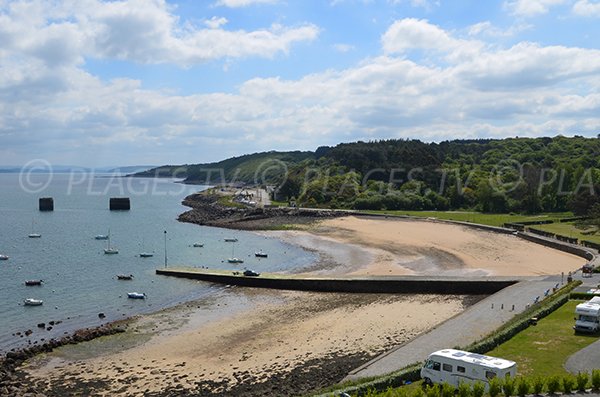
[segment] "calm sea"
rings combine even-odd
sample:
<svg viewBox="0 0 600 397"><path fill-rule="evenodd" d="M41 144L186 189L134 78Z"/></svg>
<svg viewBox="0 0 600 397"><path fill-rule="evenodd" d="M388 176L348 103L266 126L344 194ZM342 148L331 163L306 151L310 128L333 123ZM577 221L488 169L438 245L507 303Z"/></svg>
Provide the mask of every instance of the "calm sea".
<svg viewBox="0 0 600 397"><path fill-rule="evenodd" d="M183 197L206 187L185 185L164 179L128 178L95 174L0 174L0 253L10 256L9 261L0 261L0 351L25 346L29 341L59 337L74 330L157 310L215 293L223 287L202 282L155 275L155 268L164 267L166 230L167 266L179 265L215 268L250 268L260 271L293 271L313 263L316 258L309 252L274 239L247 232L227 230L181 223L175 219L188 208L181 205ZM109 211L109 197L130 197L131 211ZM111 245L120 251L115 255L106 255L103 251L108 242L94 239L97 234L106 234L110 231ZM38 212L39 197L54 197L54 212ZM147 300L132 300L127 298L127 292L146 292ZM43 299L43 306L25 306L21 303L27 298ZM38 329L36 324L62 321L50 331ZM222 262L233 255L244 260L244 264L234 265ZM43 279L43 286L24 286L24 280ZM134 274L133 281L118 281L116 274ZM28 338L13 335L29 329L35 332ZM253 253L258 250L268 253L268 258L256 258ZM27 237L31 232L40 233L42 237L37 239ZM138 255L142 252L154 253L153 257L143 258ZM238 238L236 243L225 242L224 238ZM193 247L194 242L204 242L203 248ZM107 316L104 320L97 316L101 312Z"/></svg>

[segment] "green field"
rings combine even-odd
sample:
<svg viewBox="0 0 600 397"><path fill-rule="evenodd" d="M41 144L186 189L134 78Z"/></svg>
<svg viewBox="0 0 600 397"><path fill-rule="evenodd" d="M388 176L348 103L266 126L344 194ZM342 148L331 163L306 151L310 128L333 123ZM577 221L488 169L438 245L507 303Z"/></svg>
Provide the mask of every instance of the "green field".
<svg viewBox="0 0 600 397"><path fill-rule="evenodd" d="M542 225L537 225L533 226L534 228L558 234L569 237L576 238L580 240L585 240L593 242L600 243L600 235L596 234L583 234L581 229L576 228L575 224L571 222L565 223L557 223Z"/></svg>
<svg viewBox="0 0 600 397"><path fill-rule="evenodd" d="M567 373L563 367L569 356L597 340L598 336L575 334L573 330L575 306L583 301L571 300L548 316L538 322L538 325L529 327L495 349L485 354L512 360L517 362L518 374L526 376L533 375L547 376L554 375L563 375Z"/></svg>
<svg viewBox="0 0 600 397"><path fill-rule="evenodd" d="M574 216L571 212L555 213L549 213L533 215L505 214L491 214L475 212L451 211L367 211L370 212L380 214L401 215L418 216L416 217L433 218L470 222L494 226L501 226L505 223L511 223L527 221L552 220L570 217Z"/></svg>
<svg viewBox="0 0 600 397"><path fill-rule="evenodd" d="M575 306L583 301L571 300L546 317L539 321L536 326L532 326L522 331L506 342L486 354L492 356L505 358L517 362L517 374L532 379L537 376L547 378L554 375L563 376L568 374L563 366L571 355L598 340L598 335L589 335L575 334L573 330ZM415 388L402 387L382 392L367 393L368 397L406 397L410 396L425 397L425 393L416 393ZM421 381L413 383L413 387L421 384Z"/></svg>

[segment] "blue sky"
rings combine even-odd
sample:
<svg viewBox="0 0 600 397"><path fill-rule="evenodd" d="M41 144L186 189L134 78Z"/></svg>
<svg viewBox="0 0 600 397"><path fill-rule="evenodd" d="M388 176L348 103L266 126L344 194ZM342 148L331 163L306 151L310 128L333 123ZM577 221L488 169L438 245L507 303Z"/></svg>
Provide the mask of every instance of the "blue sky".
<svg viewBox="0 0 600 397"><path fill-rule="evenodd" d="M467 138L499 138L513 136L598 135L600 127L600 0L506 0L502 1L384 0L192 0L178 1L144 0L112 1L84 0L0 1L0 164L21 165L39 158L51 163L90 166L213 162L236 155L271 150L314 150L319 146L359 140L410 138L432 141Z"/></svg>

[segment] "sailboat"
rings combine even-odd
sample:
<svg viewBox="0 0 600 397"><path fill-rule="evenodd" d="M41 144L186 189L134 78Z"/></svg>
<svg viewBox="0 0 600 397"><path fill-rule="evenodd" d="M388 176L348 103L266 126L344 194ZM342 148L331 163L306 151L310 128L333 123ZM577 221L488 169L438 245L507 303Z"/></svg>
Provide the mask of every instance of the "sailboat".
<svg viewBox="0 0 600 397"><path fill-rule="evenodd" d="M40 238L41 236L41 234L37 233L34 232L34 220L32 220L32 232L27 236L30 238Z"/></svg>
<svg viewBox="0 0 600 397"><path fill-rule="evenodd" d="M111 247L110 233L110 229L108 235L107 241L108 239L107 248L104 249L104 253L107 254L118 254L119 252L117 248L115 248Z"/></svg>
<svg viewBox="0 0 600 397"><path fill-rule="evenodd" d="M235 244L233 244L232 247L232 256L226 260L228 261L226 262L233 263L241 263L245 262L241 259L234 256L234 252Z"/></svg>

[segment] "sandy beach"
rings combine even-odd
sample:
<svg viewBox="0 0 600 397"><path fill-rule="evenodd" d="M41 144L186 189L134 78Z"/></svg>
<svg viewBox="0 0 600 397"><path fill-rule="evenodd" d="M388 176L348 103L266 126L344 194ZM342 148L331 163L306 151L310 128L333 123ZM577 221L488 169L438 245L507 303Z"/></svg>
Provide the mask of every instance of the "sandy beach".
<svg viewBox="0 0 600 397"><path fill-rule="evenodd" d="M85 390L87 395L134 396L220 395L240 396L298 395L338 382L352 369L374 356L406 341L457 314L481 297L422 295L394 295L314 293L234 288L211 302L193 303L132 321L125 336L102 338L39 357L24 367L22 374L39 391L49 396L58 396ZM304 231L265 232L319 253L321 260L306 272L321 274L341 274L532 275L565 273L582 266L583 259L521 240L514 236L489 233L461 226L421 221L401 221L346 217L324 220Z"/></svg>
<svg viewBox="0 0 600 397"><path fill-rule="evenodd" d="M533 276L566 273L579 269L586 261L582 258L526 241L513 235L500 234L448 223L416 220L403 220L380 218L369 218L349 216L321 221L308 231L271 232L284 240L311 249L325 252L325 256L333 254L344 266L334 266L335 260L329 261L333 264L323 271L315 270L316 273L367 275L410 275L487 276Z"/></svg>

